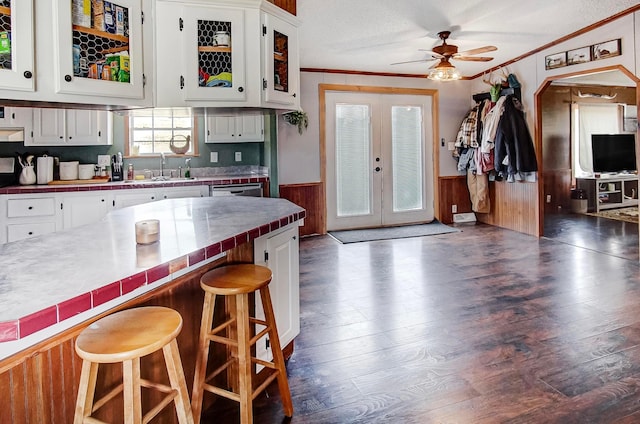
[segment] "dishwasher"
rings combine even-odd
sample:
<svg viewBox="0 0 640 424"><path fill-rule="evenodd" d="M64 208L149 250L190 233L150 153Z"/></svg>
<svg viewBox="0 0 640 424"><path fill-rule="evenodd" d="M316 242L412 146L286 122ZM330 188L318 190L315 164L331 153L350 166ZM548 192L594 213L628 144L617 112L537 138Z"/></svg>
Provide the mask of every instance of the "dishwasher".
<svg viewBox="0 0 640 424"><path fill-rule="evenodd" d="M247 184L240 184L218 185L212 185L211 188L210 194L212 197L219 196L243 196L262 197L262 183L249 183Z"/></svg>

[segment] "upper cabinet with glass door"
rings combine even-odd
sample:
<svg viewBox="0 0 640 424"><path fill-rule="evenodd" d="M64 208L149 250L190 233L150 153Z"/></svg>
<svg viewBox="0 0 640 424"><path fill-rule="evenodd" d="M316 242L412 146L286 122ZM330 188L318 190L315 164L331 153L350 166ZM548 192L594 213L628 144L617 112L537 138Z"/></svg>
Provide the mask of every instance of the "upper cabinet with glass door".
<svg viewBox="0 0 640 424"><path fill-rule="evenodd" d="M262 51L263 57L263 104L267 106L297 109L300 103L299 96L299 53L297 27L293 17L266 3L263 7L269 7L270 13L262 11L263 39Z"/></svg>
<svg viewBox="0 0 640 424"><path fill-rule="evenodd" d="M260 50L258 9L242 7L252 3L220 0L206 2L194 0L186 4L173 1L159 0L156 4L156 24L155 28L156 60L155 65L156 107L189 106L258 106L260 101L260 79L259 58Z"/></svg>
<svg viewBox="0 0 640 424"><path fill-rule="evenodd" d="M113 1L93 0L54 0L54 33L59 38L54 45L56 61L55 66L56 79L55 88L56 93L138 99L144 98L142 46L142 12L140 0L117 0Z"/></svg>
<svg viewBox="0 0 640 424"><path fill-rule="evenodd" d="M34 91L34 42L33 19L33 0L0 0L0 90Z"/></svg>

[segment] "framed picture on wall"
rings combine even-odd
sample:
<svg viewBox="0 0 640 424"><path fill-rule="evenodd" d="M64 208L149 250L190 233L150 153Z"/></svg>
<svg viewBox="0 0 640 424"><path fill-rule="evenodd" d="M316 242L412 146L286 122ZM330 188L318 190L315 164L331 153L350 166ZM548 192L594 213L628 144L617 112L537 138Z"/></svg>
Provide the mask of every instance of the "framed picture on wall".
<svg viewBox="0 0 640 424"><path fill-rule="evenodd" d="M567 65L572 65L576 64L585 63L591 61L591 48L587 46L588 47L577 48L579 49L569 50L567 53Z"/></svg>
<svg viewBox="0 0 640 424"><path fill-rule="evenodd" d="M597 44L591 46L592 50L592 56L593 60L598 60L621 55L621 38L616 40L612 40Z"/></svg>
<svg viewBox="0 0 640 424"><path fill-rule="evenodd" d="M560 52L562 53L557 53L549 55L545 57L545 69L550 70L548 69L553 69L563 67L567 65L567 56L566 52Z"/></svg>

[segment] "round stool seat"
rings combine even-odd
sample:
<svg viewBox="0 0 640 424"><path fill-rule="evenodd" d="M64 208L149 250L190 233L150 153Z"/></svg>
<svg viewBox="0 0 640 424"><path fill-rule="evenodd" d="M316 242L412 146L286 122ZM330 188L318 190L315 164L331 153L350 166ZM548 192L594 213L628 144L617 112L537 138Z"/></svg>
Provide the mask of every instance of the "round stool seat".
<svg viewBox="0 0 640 424"><path fill-rule="evenodd" d="M150 306L150 307L135 308L121 311L105 317L93 323L81 332L76 341L76 352L83 359L97 363L115 363L142 357L161 349L178 336L182 326L182 317L178 312L170 308Z"/></svg>
<svg viewBox="0 0 640 424"><path fill-rule="evenodd" d="M234 295L252 293L268 285L272 278L272 273L270 269L263 266L251 264L239 264L216 268L204 274L201 279L201 286L203 290L219 295Z"/></svg>

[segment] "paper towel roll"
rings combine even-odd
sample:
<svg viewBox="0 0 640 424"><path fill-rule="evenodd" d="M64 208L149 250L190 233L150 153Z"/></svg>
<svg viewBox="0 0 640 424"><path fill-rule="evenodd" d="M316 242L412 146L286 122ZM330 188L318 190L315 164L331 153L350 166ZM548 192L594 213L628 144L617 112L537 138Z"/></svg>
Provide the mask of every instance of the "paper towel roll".
<svg viewBox="0 0 640 424"><path fill-rule="evenodd" d="M53 180L53 157L45 156L37 157L36 166L37 184L46 184Z"/></svg>

